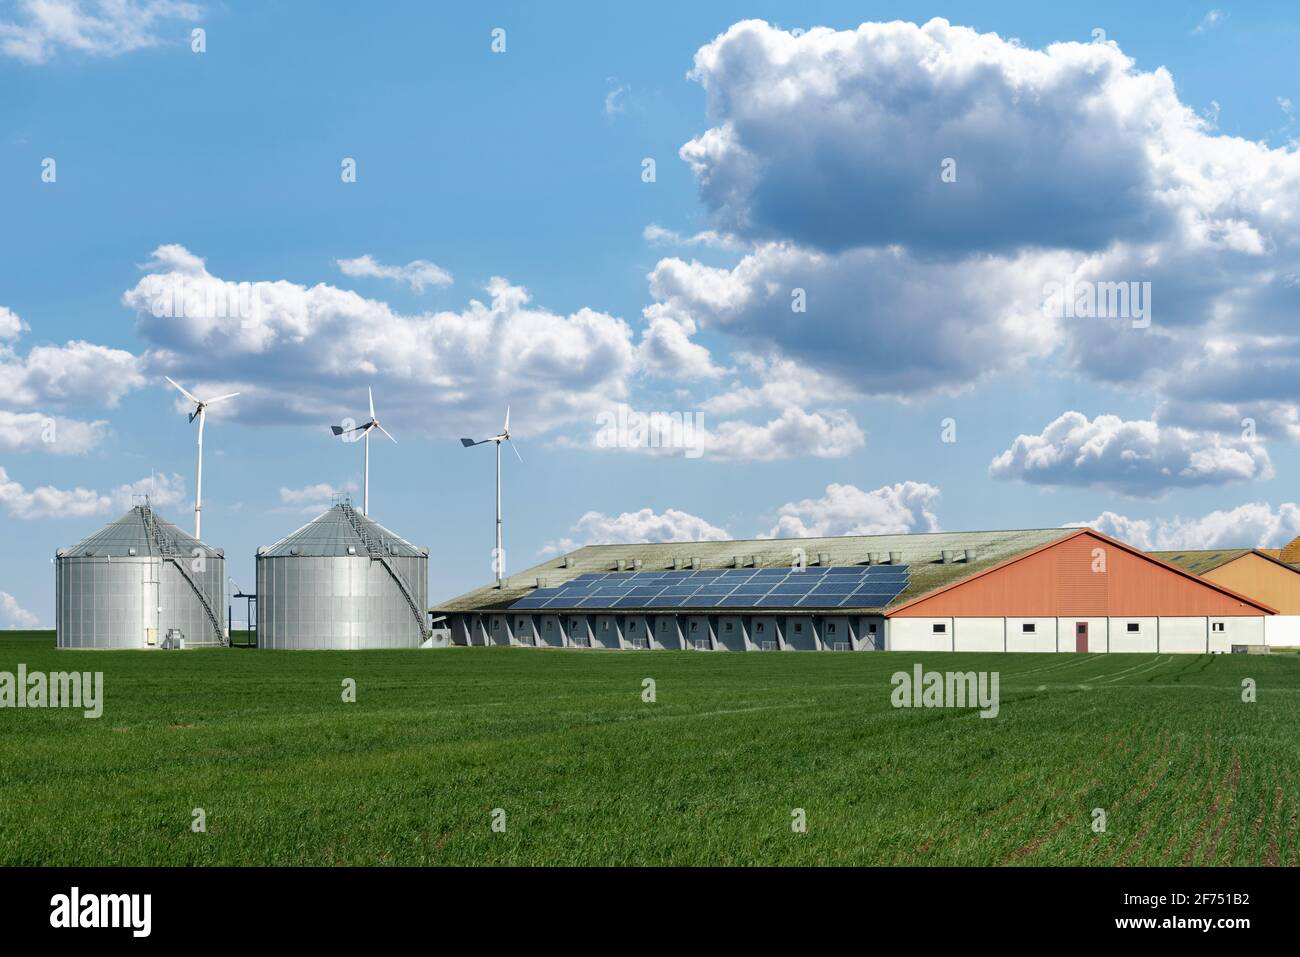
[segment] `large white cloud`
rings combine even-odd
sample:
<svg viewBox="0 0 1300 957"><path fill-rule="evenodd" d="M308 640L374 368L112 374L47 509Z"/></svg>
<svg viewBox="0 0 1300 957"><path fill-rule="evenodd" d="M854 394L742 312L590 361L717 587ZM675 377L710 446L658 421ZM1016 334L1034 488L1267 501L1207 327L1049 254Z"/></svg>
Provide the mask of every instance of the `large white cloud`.
<svg viewBox="0 0 1300 957"><path fill-rule="evenodd" d="M1106 488L1136 497L1158 497L1171 488L1215 485L1273 477L1273 469L1263 443L1165 425L1149 420L1124 420L1114 415L1099 415L1090 421L1082 412L1067 411L1046 426L1039 435L1019 435L1010 447L991 461L988 474L996 478L1017 479L1034 484Z"/></svg>
<svg viewBox="0 0 1300 957"><path fill-rule="evenodd" d="M932 507L941 490L927 483L905 481L867 491L850 484L830 483L820 498L790 502L778 508L778 520L765 537L816 537L848 535L897 534L938 531L941 527Z"/></svg>
<svg viewBox="0 0 1300 957"><path fill-rule="evenodd" d="M70 489L47 485L29 489L9 476L5 468L0 465L0 507L14 518L25 520L77 518L106 514L130 508L139 496L148 495L153 506L163 509L180 503L184 497L184 480L177 474L160 474L118 486L105 493L79 486Z"/></svg>
<svg viewBox="0 0 1300 957"><path fill-rule="evenodd" d="M1255 502L1224 510L1217 510L1200 517L1149 520L1129 517L1107 510L1091 521L1071 524L1090 527L1142 549L1162 550L1216 548L1282 547L1300 534L1300 505L1288 501L1275 508L1264 502Z"/></svg>
<svg viewBox="0 0 1300 957"><path fill-rule="evenodd" d="M18 629L35 627L39 621L38 616L22 607L16 598L6 591L0 591L0 623L6 628Z"/></svg>
<svg viewBox="0 0 1300 957"><path fill-rule="evenodd" d="M1179 102L1167 72L1139 73L1114 44L1057 43L1040 51L937 19L920 26L901 22L863 24L855 30L812 29L798 37L760 21L739 22L697 52L692 76L703 85L714 126L680 150L697 177L703 199L726 229L760 239L782 238L828 250L895 244L946 251L1031 246L1103 247L1117 234L1143 238L1166 224L1171 213L1158 197L1167 180L1147 146L1165 122L1194 122ZM940 174L944 158L957 160L955 182L945 182Z"/></svg>
<svg viewBox="0 0 1300 957"><path fill-rule="evenodd" d="M585 545L620 543L648 543L728 540L731 536L726 530L713 525L703 518L672 508L657 512L647 507L633 512L624 512L614 517L594 510L585 513L572 527L570 536L547 544L542 550L543 554L566 552Z"/></svg>
<svg viewBox="0 0 1300 957"><path fill-rule="evenodd" d="M45 451L52 454L67 455L81 454L99 445L109 432L108 423L103 420L89 422L32 412L18 413L0 409L0 451Z"/></svg>
<svg viewBox="0 0 1300 957"><path fill-rule="evenodd" d="M788 358L853 384L859 395L902 396L956 392L992 374L1023 366L1028 360L1050 354L1057 345L1059 321L1041 312L1041 288L1066 267L1063 257L1039 254L950 262L919 260L902 249L856 249L834 256L786 243L765 244L728 269L670 257L659 262L650 276L651 293L666 308L734 336L746 350Z"/></svg>
<svg viewBox="0 0 1300 957"><path fill-rule="evenodd" d="M528 291L496 277L487 284L488 302L472 300L463 310L404 314L379 301L322 283L309 287L283 280L237 283L212 276L202 259L180 245L159 246L147 266L148 274L124 294L124 303L137 312L139 332L153 345L150 362L180 378L228 378L245 374L236 414L251 421L315 420L323 422L363 410L366 384L374 385L377 405L387 422L451 437L498 426L508 401L516 407L514 423L522 436L591 417L598 407L625 396L636 364L632 330L623 320L585 307L565 316L531 305Z"/></svg>
<svg viewBox="0 0 1300 957"><path fill-rule="evenodd" d="M0 400L22 406L47 404L66 405L87 404L115 407L125 394L145 384L141 360L130 352L75 339L61 346L33 346L24 357L11 347L0 344Z"/></svg>
<svg viewBox="0 0 1300 957"><path fill-rule="evenodd" d="M867 23L853 30L814 29L797 36L757 20L738 23L698 51L691 75L705 88L710 127L681 148L720 234L745 238L755 247L730 270L669 257L651 273L652 294L669 309L740 338L743 349L774 350L814 369L863 383L864 394L908 396L958 388L1042 359L1100 382L1157 395L1172 404L1217 408L1222 418L1258 417L1261 431L1298 437L1287 425L1300 417L1291 386L1300 376L1300 338L1292 325L1300 300L1300 150L1220 134L1181 100L1168 70L1142 70L1113 43L1053 43L1042 50L935 19L925 24ZM1047 284L1151 283L1151 325L1044 313ZM808 313L789 311L792 288L807 290ZM954 182L941 176L946 158L956 161Z"/></svg>
<svg viewBox="0 0 1300 957"><path fill-rule="evenodd" d="M29 63L44 63L60 49L101 56L112 56L160 44L160 27L167 21L196 21L203 9L197 4L175 0L17 0L14 20L0 20L0 51Z"/></svg>

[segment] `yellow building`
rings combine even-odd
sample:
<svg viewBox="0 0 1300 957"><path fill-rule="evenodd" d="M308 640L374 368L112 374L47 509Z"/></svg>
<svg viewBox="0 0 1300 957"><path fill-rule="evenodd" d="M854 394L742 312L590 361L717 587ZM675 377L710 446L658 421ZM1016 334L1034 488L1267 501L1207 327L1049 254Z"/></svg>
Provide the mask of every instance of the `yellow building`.
<svg viewBox="0 0 1300 957"><path fill-rule="evenodd" d="M1300 616L1300 599L1300 568L1283 559L1292 556L1300 560L1300 538L1282 550L1244 549L1192 550L1151 552L1152 556L1204 578L1232 591L1276 609L1279 614L1265 621L1268 645L1300 646Z"/></svg>

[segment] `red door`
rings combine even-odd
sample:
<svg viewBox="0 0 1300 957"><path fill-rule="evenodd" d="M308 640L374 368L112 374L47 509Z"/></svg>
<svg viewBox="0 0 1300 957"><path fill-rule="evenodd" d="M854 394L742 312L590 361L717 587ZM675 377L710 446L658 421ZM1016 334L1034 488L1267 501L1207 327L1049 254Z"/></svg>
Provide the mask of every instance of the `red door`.
<svg viewBox="0 0 1300 957"><path fill-rule="evenodd" d="M1084 653L1088 652L1088 622L1076 622L1076 652L1080 653Z"/></svg>

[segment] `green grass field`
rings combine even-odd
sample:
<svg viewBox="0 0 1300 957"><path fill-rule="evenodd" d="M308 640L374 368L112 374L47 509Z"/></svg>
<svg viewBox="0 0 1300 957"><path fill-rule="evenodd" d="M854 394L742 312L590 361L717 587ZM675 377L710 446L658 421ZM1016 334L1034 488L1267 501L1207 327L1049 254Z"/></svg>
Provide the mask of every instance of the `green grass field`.
<svg viewBox="0 0 1300 957"><path fill-rule="evenodd" d="M0 709L0 863L8 865L405 864L1296 864L1300 791L1300 659L1290 656L615 653L498 649L347 653L202 650L179 652L58 652L49 637L0 636L0 670L104 671L106 704L98 721L70 711ZM1000 671L1001 711L989 721L973 710L897 710L890 706L890 675L921 660L929 669ZM1241 680L1257 681L1258 702L1242 703ZM192 809L206 810L207 833L191 832ZM340 701L344 678L356 679L357 703ZM640 698L645 676L657 681L656 703ZM795 807L807 811L807 833L790 828ZM1108 815L1104 834L1089 827L1098 806ZM506 812L505 832L490 829L494 807Z"/></svg>

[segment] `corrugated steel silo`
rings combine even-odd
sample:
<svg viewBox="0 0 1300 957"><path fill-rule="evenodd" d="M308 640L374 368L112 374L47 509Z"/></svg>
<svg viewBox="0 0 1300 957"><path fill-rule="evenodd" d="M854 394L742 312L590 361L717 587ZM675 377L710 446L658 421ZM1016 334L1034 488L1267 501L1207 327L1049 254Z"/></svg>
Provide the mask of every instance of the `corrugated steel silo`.
<svg viewBox="0 0 1300 957"><path fill-rule="evenodd" d="M56 552L56 644L62 648L148 648L161 646L171 630L179 630L187 647L228 644L222 615L225 603L225 566L223 552L196 540L159 516L147 504L132 508L127 514L73 546Z"/></svg>
<svg viewBox="0 0 1300 957"><path fill-rule="evenodd" d="M350 649L417 648L430 634L426 610L427 598L428 550L413 545L342 501L274 545L260 548L257 554L257 631L259 648L288 649Z"/></svg>

